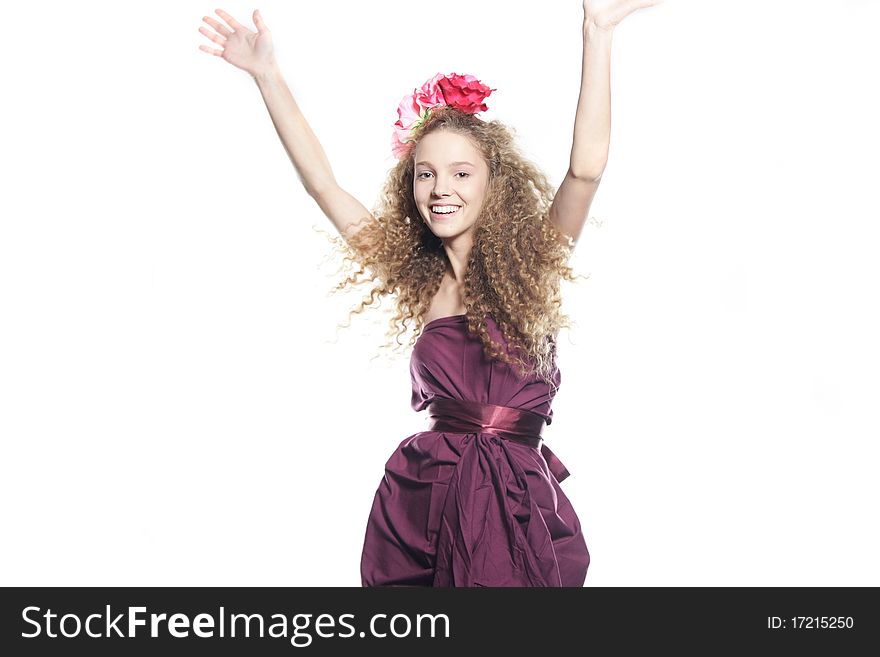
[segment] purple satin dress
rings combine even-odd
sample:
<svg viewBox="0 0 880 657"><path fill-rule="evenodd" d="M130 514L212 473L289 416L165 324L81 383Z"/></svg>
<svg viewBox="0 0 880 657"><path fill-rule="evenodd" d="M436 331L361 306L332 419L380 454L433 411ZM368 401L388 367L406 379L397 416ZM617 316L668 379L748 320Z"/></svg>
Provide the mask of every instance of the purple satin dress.
<svg viewBox="0 0 880 657"><path fill-rule="evenodd" d="M404 439L385 464L385 474L377 490L367 524L361 562L362 586L527 587L583 587L590 560L578 517L558 482L569 473L544 444L541 448L504 438L490 426L483 431L421 431ZM436 398L508 407L512 413L551 422L554 390L536 377L523 380L510 365L485 358L480 340L468 332L466 316L453 314L427 323L415 346L410 360L413 410L422 411ZM491 316L486 318L490 335L496 342L507 344ZM553 378L558 388L561 378L558 367Z"/></svg>

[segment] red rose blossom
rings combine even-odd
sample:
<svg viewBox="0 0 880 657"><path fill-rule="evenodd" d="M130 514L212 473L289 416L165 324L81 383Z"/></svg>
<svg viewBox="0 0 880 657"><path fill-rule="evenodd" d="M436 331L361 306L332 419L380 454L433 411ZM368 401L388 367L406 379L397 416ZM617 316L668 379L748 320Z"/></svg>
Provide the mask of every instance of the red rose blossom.
<svg viewBox="0 0 880 657"><path fill-rule="evenodd" d="M448 105L467 113L474 113L488 110L484 100L496 89L490 89L487 85L483 84L475 77L471 75L461 75L453 73L440 79L437 83L443 93Z"/></svg>

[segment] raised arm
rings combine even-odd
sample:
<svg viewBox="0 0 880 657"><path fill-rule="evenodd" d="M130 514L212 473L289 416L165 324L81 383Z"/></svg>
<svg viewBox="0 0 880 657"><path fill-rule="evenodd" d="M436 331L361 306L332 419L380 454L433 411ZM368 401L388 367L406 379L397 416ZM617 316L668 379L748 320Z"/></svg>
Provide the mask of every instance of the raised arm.
<svg viewBox="0 0 880 657"><path fill-rule="evenodd" d="M584 0L582 74L580 92L575 119L573 143L569 168L557 192L550 210L550 219L562 233L578 241L607 162L610 136L610 61L613 29L627 16L637 9L657 4L663 0Z"/></svg>
<svg viewBox="0 0 880 657"><path fill-rule="evenodd" d="M337 184L324 151L301 111L283 77L274 56L270 32L258 10L254 11L253 20L258 32L251 31L226 12L219 9L215 11L226 24L207 16L202 19L215 31L200 26L199 31L221 47L217 49L202 45L200 50L218 56L252 75L261 93L277 133L306 191L318 204L320 208L344 237L350 237L349 228L371 214L363 205Z"/></svg>

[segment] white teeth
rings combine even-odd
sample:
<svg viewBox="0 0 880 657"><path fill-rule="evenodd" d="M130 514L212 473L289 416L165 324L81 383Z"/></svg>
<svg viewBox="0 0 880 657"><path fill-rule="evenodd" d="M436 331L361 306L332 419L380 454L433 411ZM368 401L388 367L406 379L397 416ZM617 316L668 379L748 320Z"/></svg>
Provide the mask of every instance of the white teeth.
<svg viewBox="0 0 880 657"><path fill-rule="evenodd" d="M435 213L446 214L455 212L458 208L458 206L433 206L432 209Z"/></svg>

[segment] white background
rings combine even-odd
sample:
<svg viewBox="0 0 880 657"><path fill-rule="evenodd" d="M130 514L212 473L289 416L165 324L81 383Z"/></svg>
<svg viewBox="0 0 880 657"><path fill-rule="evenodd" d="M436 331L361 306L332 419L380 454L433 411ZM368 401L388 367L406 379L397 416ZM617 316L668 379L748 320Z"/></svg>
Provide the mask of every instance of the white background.
<svg viewBox="0 0 880 657"><path fill-rule="evenodd" d="M386 460L402 439L426 426L410 408L408 358L373 360L386 330L384 310L371 311L336 333L361 294L327 297L337 278L324 234L334 229L300 185L250 76L197 48L210 42L196 30L217 6L199 2L55 2L7 5L0 49L5 90L0 116L3 207L0 234L0 430L2 441L0 583L7 585L357 585L364 526ZM580 517L592 558L586 585L880 585L880 537L876 523L880 385L877 167L880 2L868 0L669 0L628 17L615 32L612 59L612 136L609 162L573 264L588 280L564 286L566 309L578 326L560 337L562 384L545 438L573 474L563 485ZM371 208L393 159L388 145L399 99L439 71L473 73L496 90L483 117L515 126L522 148L558 185L567 167L580 78L582 5L576 0L529 4L475 0L287 2L261 2L285 77L327 153L339 183ZM220 6L249 26L254 5L230 0Z"/></svg>

